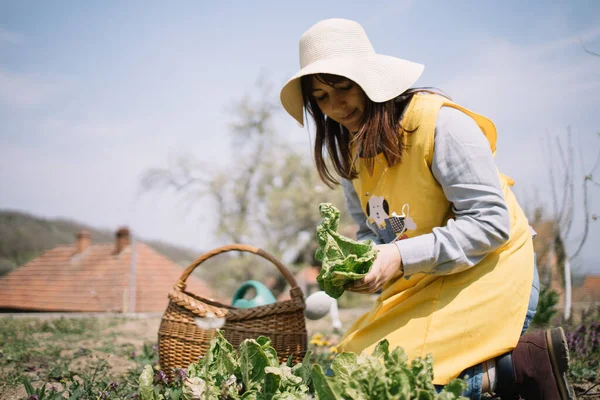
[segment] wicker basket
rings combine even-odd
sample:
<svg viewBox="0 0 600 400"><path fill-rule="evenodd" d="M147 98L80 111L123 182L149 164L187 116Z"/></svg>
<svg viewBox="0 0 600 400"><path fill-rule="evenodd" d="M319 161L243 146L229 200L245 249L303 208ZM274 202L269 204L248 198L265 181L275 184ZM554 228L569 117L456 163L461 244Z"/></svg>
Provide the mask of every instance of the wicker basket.
<svg viewBox="0 0 600 400"><path fill-rule="evenodd" d="M270 338L281 362L285 362L291 354L296 362L301 361L306 351L307 343L307 334L304 313L305 306L303 294L292 275L285 266L265 251L249 245L234 244L215 249L199 257L186 269L169 295L169 304L162 318L158 333L159 362L162 370L172 377L174 368L185 368L205 354L215 333L214 329L202 329L195 324L195 317L204 317L208 313L213 313L218 317L225 317L225 323L222 329L225 338L236 347L245 339L263 335ZM275 265L291 286L291 299L270 304L246 309L238 308L212 301L185 291L187 278L197 266L213 256L230 251L241 251L253 253L266 259Z"/></svg>

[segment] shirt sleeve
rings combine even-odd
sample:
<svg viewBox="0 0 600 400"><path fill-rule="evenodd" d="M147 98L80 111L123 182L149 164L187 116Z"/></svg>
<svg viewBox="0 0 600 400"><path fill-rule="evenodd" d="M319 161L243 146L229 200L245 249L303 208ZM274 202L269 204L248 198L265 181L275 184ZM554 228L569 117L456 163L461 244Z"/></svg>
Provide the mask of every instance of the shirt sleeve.
<svg viewBox="0 0 600 400"><path fill-rule="evenodd" d="M383 241L367 226L365 214L362 209L358 196L351 181L341 178L341 185L343 189L347 209L354 222L358 225L357 238L360 241L370 239L376 244L383 244Z"/></svg>
<svg viewBox="0 0 600 400"><path fill-rule="evenodd" d="M432 167L432 173L441 186L447 199L451 202L456 218L449 220L446 226L434 228L431 233L395 242L401 254L405 276L417 273L444 275L463 271L474 266L491 252L498 248L508 241L510 232L510 219L501 186L496 165L488 142L483 133L474 120L462 111L448 107L442 107L436 123Z"/></svg>

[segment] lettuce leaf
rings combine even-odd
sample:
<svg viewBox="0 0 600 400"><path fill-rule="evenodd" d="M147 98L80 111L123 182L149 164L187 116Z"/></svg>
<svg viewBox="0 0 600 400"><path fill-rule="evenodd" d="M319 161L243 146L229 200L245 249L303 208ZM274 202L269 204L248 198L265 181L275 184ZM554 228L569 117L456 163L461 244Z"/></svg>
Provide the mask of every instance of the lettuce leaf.
<svg viewBox="0 0 600 400"><path fill-rule="evenodd" d="M154 400L154 392L153 379L154 373L153 369L151 365L145 365L144 369L140 376L138 381L139 385L140 396L141 400Z"/></svg>
<svg viewBox="0 0 600 400"><path fill-rule="evenodd" d="M322 268L317 278L318 284L329 296L338 299L343 293L345 284L362 278L367 275L376 257L377 251L371 240L361 241L356 241L338 234L340 213L338 209L329 203L321 203L319 208L322 219L321 223L317 226L317 239L319 246L315 254L316 259L322 262Z"/></svg>
<svg viewBox="0 0 600 400"><path fill-rule="evenodd" d="M206 382L202 379L198 377L190 378L189 377L185 379L183 387L182 396L184 400L202 400L207 390L207 386Z"/></svg>
<svg viewBox="0 0 600 400"><path fill-rule="evenodd" d="M210 347L203 360L203 372L200 377L206 381L209 386L213 385L218 388L222 387L223 382L227 380L231 374L240 369L240 365L235 351L233 347L224 337L221 330L217 330L215 336L211 342Z"/></svg>
<svg viewBox="0 0 600 400"><path fill-rule="evenodd" d="M345 352L338 354L331 363L331 375L325 375L321 365L312 363L309 351L302 362L290 367L287 363L279 363L276 352L268 338L247 339L236 349L224 338L221 331L217 331L209 350L202 359L186 368L189 373L182 386L166 387L161 384L153 384L153 367L147 364L139 379L141 400L160 400L177 398L180 392L182 400L226 399L231 400L299 400L314 397L319 400L368 400L372 399L393 400L423 400L427 399L444 400L468 400L460 395L466 389L466 383L459 379L452 381L438 394L433 384L433 358L429 355L423 358L417 357L410 362L400 346L390 352L388 340L381 340L370 355Z"/></svg>
<svg viewBox="0 0 600 400"><path fill-rule="evenodd" d="M433 358L429 354L425 358L415 357L409 365L405 352L399 347L389 352L389 342L384 339L376 347L370 356L365 353L358 355L351 353L341 353L333 361L331 365L333 376L324 376L319 366L313 367L312 376L315 392L320 399L396 399L400 400L421 399L439 399L447 400L466 399L460 395L466 388L466 382L458 379L449 383L438 396L433 382Z"/></svg>
<svg viewBox="0 0 600 400"><path fill-rule="evenodd" d="M345 400L341 393L344 391L343 386L339 380L330 378L325 375L320 364L313 364L312 377L314 384L314 390L318 400Z"/></svg>
<svg viewBox="0 0 600 400"><path fill-rule="evenodd" d="M274 366L272 364L271 352L263 347L257 340L249 339L243 342L239 348L239 353L241 376L241 381L246 389L247 390L255 390L259 392L261 391L264 383L265 375L265 368Z"/></svg>

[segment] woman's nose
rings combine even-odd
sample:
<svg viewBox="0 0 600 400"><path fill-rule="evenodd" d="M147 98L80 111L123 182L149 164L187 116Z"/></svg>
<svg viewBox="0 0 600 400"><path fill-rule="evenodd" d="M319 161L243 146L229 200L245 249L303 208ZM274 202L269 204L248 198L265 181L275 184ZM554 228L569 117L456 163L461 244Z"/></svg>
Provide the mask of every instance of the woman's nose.
<svg viewBox="0 0 600 400"><path fill-rule="evenodd" d="M333 97L333 106L335 110L342 110L346 108L346 100L344 96L337 95Z"/></svg>

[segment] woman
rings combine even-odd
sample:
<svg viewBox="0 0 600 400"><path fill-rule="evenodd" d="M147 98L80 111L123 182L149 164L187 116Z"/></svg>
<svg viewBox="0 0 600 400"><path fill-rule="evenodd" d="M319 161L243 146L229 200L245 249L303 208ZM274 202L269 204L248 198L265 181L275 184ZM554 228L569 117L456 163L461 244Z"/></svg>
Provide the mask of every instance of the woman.
<svg viewBox="0 0 600 400"><path fill-rule="evenodd" d="M330 19L315 24L300 39L300 70L282 87L281 100L284 107L300 124L304 124L304 110L311 115L316 127L315 157L319 175L329 185L342 184L350 213L359 226L358 239L372 239L377 245L378 255L368 275L346 289L361 293L381 292L373 309L357 320L346 332L340 343L340 350L356 352L369 351L382 339L388 339L391 348L402 346L410 359L430 353L434 356L434 384L442 385L454 378L468 376L468 396L477 400L484 391L507 396L521 395L529 399L564 399L573 397L565 379L568 351L562 328L523 335L535 311L539 286L535 269L531 231L526 218L510 189L513 181L498 172L494 162L496 131L491 120L458 105L435 90L409 89L422 73L423 66L402 59L376 54L364 30L354 21Z"/></svg>

